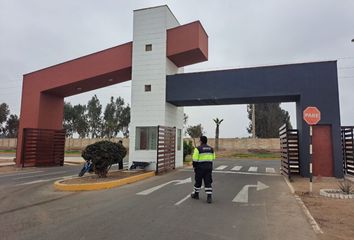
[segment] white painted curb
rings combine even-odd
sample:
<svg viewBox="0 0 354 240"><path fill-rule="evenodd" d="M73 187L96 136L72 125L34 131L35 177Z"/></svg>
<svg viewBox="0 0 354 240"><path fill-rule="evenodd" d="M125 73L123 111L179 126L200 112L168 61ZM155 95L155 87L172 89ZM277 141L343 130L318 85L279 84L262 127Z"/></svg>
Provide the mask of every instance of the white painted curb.
<svg viewBox="0 0 354 240"><path fill-rule="evenodd" d="M342 191L334 189L320 189L320 195L326 197L340 199L354 199L354 193L348 194L342 192Z"/></svg>

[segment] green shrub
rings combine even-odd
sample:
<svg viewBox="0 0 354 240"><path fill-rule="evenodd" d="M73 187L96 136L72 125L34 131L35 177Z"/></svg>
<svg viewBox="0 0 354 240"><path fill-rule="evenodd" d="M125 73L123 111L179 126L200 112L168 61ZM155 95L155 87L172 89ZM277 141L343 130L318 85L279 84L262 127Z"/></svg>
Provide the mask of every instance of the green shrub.
<svg viewBox="0 0 354 240"><path fill-rule="evenodd" d="M353 185L349 180L345 179L343 181L339 181L338 184L339 187L341 191L347 194L351 194L352 193Z"/></svg>
<svg viewBox="0 0 354 240"><path fill-rule="evenodd" d="M122 164L123 160L127 152L124 146L121 144L108 141L102 141L89 145L84 149L82 153L82 157L87 161L92 161L93 167L94 172L100 177L106 177L109 167L113 164L118 163Z"/></svg>
<svg viewBox="0 0 354 240"><path fill-rule="evenodd" d="M183 141L183 160L184 162L187 155L191 155L193 151L194 147L193 146L192 141L186 142L188 141Z"/></svg>

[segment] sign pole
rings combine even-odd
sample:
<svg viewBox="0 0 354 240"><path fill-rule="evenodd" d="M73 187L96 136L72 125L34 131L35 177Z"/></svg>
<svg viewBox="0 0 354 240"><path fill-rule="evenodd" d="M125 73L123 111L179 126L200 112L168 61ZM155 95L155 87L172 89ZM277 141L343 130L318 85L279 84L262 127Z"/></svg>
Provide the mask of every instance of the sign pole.
<svg viewBox="0 0 354 240"><path fill-rule="evenodd" d="M310 154L309 163L310 179L309 192L312 193L313 189L312 183L313 181L312 164L312 155L313 151L311 150L313 150L312 145L312 135L313 131L311 130L313 130L312 125L309 126L310 130L310 138L309 145L310 149L309 149Z"/></svg>
<svg viewBox="0 0 354 240"><path fill-rule="evenodd" d="M312 165L313 161L313 135L313 126L317 124L321 119L321 114L320 110L316 107L312 106L308 106L303 112L303 118L305 122L309 125L310 136L309 141L309 154L310 152L309 161L309 172L310 178L309 189L309 193L312 193L313 189L312 182L313 184L313 169Z"/></svg>

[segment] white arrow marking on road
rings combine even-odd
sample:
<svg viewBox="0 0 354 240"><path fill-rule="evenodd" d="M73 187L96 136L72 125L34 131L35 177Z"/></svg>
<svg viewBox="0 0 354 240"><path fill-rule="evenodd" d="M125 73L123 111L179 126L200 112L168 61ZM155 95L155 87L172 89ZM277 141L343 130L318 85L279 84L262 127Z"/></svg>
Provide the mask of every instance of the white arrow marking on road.
<svg viewBox="0 0 354 240"><path fill-rule="evenodd" d="M175 185L185 184L186 183L191 183L192 181L190 176L189 178L187 178L183 180L173 180L162 184L148 189L138 193L135 194L140 195L148 195L157 190L163 187L172 183L175 183Z"/></svg>
<svg viewBox="0 0 354 240"><path fill-rule="evenodd" d="M192 181L191 177L187 178L183 180L174 180L178 182L174 185L179 185L187 183L191 183Z"/></svg>
<svg viewBox="0 0 354 240"><path fill-rule="evenodd" d="M179 205L188 199L191 198L191 193L193 192L190 193L185 197L179 201L175 203L175 206L178 206ZM205 187L203 186L200 188L202 189Z"/></svg>
<svg viewBox="0 0 354 240"><path fill-rule="evenodd" d="M251 187L256 187L257 189L257 191L263 190L268 188L270 187L266 185L259 181L258 180L257 185L245 185L242 189L236 196L232 201L233 202L244 203L248 203L248 189Z"/></svg>

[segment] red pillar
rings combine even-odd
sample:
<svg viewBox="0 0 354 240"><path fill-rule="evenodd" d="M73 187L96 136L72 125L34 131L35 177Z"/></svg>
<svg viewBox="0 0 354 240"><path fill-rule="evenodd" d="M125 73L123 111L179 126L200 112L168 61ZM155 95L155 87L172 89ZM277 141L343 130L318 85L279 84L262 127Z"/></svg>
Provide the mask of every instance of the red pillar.
<svg viewBox="0 0 354 240"><path fill-rule="evenodd" d="M64 104L64 98L60 96L50 95L51 94L41 93L38 89L38 85L30 83L25 75L23 83L23 89L21 105L20 121L19 128L17 145L16 158L16 166L19 167L22 165L22 157L23 129L26 128L51 129L57 130L62 129L63 114Z"/></svg>

